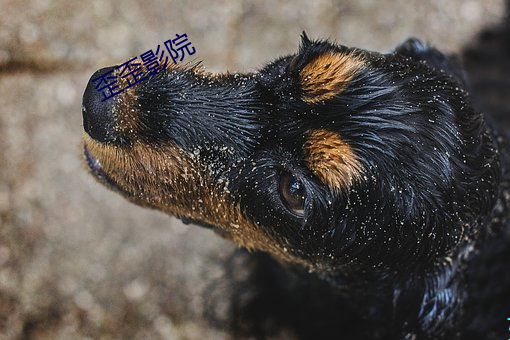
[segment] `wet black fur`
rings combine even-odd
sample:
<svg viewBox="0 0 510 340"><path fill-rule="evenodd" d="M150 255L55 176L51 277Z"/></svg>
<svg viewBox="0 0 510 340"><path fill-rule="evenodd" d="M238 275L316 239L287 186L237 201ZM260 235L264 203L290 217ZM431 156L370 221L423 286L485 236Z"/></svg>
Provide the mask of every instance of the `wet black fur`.
<svg viewBox="0 0 510 340"><path fill-rule="evenodd" d="M251 156L255 168L246 167L236 188L248 215L278 237L282 235L293 243L295 254L326 264L334 272L313 274L294 268L283 271L278 263L263 253L244 260L253 265L250 277L229 287L234 292L229 324L240 335L252 335L263 338L290 328L299 339L496 339L507 336L506 316L510 307L510 229L507 222L508 185L506 143L504 136L489 127L498 125L488 115L488 126L480 111L495 103L480 96L474 99L465 92L471 89L462 70L454 60L413 39L398 47L393 55L368 55L374 69L367 70L351 82L347 90L334 99L310 108L297 100L301 94L292 69L325 50L342 49L324 42L307 45L306 37L299 55L278 60L261 71L258 87L269 107L271 126L257 156ZM364 163L368 182L343 195L335 196L318 183L302 164L302 132L307 129L323 127L337 131L352 146ZM307 218L301 223L284 214L275 189L281 171L297 174L306 184L309 197ZM465 53L466 63L479 72L484 64L474 48ZM510 44L503 42L496 65L508 67ZM498 108L499 118L506 125L509 112L507 96ZM510 95L510 83L501 76L498 92ZM508 41L509 29L499 30L498 38ZM248 265L243 262L230 267L240 271ZM487 32L481 35L479 45L485 44Z"/></svg>
<svg viewBox="0 0 510 340"><path fill-rule="evenodd" d="M278 242L285 242L289 252L319 268L314 272L282 264L265 254L239 252L228 266L232 275L212 289L210 317L218 327L229 327L238 337L251 336L261 339L273 336L294 336L301 339L501 339L510 337L506 320L510 315L510 244L507 137L504 128L510 123L510 29L507 23L482 34L476 44L464 52L465 70L455 60L416 40L409 40L387 55L347 48L324 41L311 41L304 35L299 53L274 61L257 73L242 75L225 75L211 80L183 70L157 74L137 87L140 120L143 127L138 136L154 146L170 141L196 154L213 169L217 179L225 179L245 215L270 234ZM330 190L305 166L303 148L306 132L314 129L326 129L337 132L353 149L364 169L362 179L339 194ZM304 102L299 72L311 60L327 51L342 53L349 51L364 58L366 65L348 84L347 88L332 99L313 105ZM305 217L301 219L288 212L278 193L278 182L283 173L291 173L302 181L307 191ZM223 299L226 290L232 294L227 319L215 312L215 291ZM484 67L502 68L485 79ZM248 270L249 274L241 280L234 272Z"/></svg>
<svg viewBox="0 0 510 340"><path fill-rule="evenodd" d="M500 164L498 149L506 147L501 139L499 146L491 129L464 91L468 87L463 72L455 61L412 39L400 46L394 55L373 55L371 61L376 68L353 80L348 89L334 99L312 109L293 103L291 98L299 98L299 87L287 91L281 83L292 84L292 80L276 72L288 72L287 66L295 57L280 59L261 72L263 91L273 108L273 136L268 138L269 147L253 158L255 171L249 166L241 173L244 180L235 188L241 195L241 202L251 202L245 208L246 214L263 226L279 226L270 231L291 241L298 255L326 265L332 272L311 274L295 268L282 272L280 265L266 255L256 254L246 260L254 267L250 278L230 287L234 293L229 325L241 335L253 334L261 338L290 327L300 339L494 339L506 335L505 311L510 308L509 250L508 228L501 223L507 218L506 197L502 197L506 184L506 156L501 156L505 164ZM302 164L302 129L303 117L308 117L306 128L334 128L352 146L364 162L367 182L337 197L319 184ZM309 196L307 217L302 223L285 214L275 189L280 173L290 171L306 183ZM320 42L310 54L319 53L332 46ZM348 112L344 118L337 112ZM260 178L271 179L261 184ZM245 265L231 267L241 270Z"/></svg>

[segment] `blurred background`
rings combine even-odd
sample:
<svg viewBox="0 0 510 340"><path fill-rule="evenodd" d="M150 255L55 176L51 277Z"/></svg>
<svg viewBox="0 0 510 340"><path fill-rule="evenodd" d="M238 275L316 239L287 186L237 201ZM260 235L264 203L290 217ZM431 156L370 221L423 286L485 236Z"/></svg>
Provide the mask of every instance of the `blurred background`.
<svg viewBox="0 0 510 340"><path fill-rule="evenodd" d="M472 40L482 28L499 22L504 13L504 0L403 0L235 1L124 1L0 0L0 203L0 339L109 339L124 338L173 339L229 339L227 331L212 325L203 315L211 284L221 281L225 273L223 263L236 248L206 229L183 225L174 218L134 206L94 181L85 171L81 158L81 97L88 79L96 69L120 63L157 46L178 34L186 33L197 53L184 61L202 60L205 69L215 72L252 72L275 58L296 51L301 31L305 30L313 38L328 38L342 44L387 52L408 37L414 36L431 43L446 52L455 53Z"/></svg>

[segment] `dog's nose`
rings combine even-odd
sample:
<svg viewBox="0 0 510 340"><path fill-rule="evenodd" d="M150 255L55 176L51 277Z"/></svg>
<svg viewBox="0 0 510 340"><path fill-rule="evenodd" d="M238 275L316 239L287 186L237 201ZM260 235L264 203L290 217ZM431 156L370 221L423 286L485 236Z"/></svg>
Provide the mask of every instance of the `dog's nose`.
<svg viewBox="0 0 510 340"><path fill-rule="evenodd" d="M94 139L100 142L115 142L118 138L115 128L115 118L112 110L114 102L112 98L106 99L102 92L95 88L102 86L97 84L101 81L96 79L109 72L116 67L109 67L107 68L100 69L93 74L88 83L83 96L82 107L83 124L86 132Z"/></svg>

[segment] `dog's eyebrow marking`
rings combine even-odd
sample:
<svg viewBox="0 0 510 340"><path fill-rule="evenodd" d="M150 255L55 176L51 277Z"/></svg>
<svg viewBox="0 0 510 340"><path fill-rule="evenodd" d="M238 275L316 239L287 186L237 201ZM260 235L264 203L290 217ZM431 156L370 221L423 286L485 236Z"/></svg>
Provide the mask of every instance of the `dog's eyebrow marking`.
<svg viewBox="0 0 510 340"><path fill-rule="evenodd" d="M332 190L336 192L348 188L353 182L361 177L362 170L362 166L348 143L342 140L339 134L325 129L317 129L309 132L304 146L305 160L311 171L326 185Z"/></svg>
<svg viewBox="0 0 510 340"><path fill-rule="evenodd" d="M362 58L351 53L327 52L318 56L309 62L300 72L301 85L303 93L302 100L310 104L315 104L319 102L327 100L344 91L348 84L360 70L364 67L365 63Z"/></svg>

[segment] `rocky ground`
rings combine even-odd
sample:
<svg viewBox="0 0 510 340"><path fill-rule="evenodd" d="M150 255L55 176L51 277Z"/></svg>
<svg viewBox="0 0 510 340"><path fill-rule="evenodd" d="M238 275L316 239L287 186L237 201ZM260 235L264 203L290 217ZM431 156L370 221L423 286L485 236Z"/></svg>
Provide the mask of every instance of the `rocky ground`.
<svg viewBox="0 0 510 340"><path fill-rule="evenodd" d="M156 47L177 34L187 33L196 50L193 60L203 60L206 68L212 71L252 71L274 58L296 50L300 32L305 29L310 37L330 38L344 44L386 52L407 37L416 36L432 43L444 51L456 52L486 25L498 22L503 12L503 0L433 0L256 1L252 2L230 0L219 2L201 1L100 1L0 0L0 206L0 339L113 339L120 338L177 339L223 339L229 337L226 331L215 327L203 316L210 286L221 281L224 274L222 264L235 247L207 230L182 224L170 217L134 206L95 182L84 170L81 158L81 97L88 78L96 69L118 63Z"/></svg>

